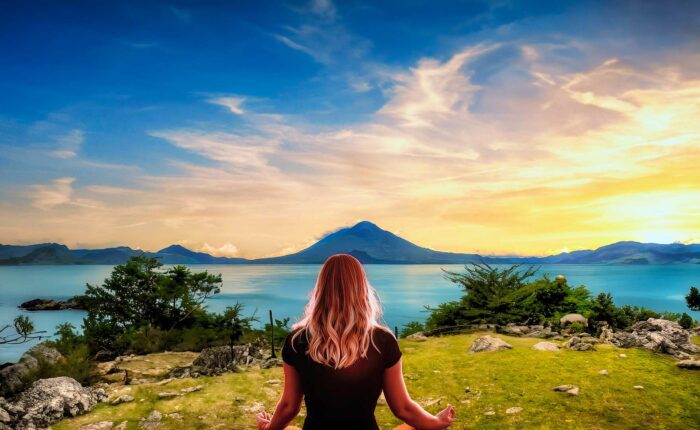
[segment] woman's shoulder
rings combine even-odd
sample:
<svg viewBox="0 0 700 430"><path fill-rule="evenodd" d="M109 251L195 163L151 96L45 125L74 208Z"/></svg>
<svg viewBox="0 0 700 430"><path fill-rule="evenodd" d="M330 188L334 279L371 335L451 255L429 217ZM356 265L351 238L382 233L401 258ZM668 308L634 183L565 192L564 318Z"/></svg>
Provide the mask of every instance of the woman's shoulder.
<svg viewBox="0 0 700 430"><path fill-rule="evenodd" d="M382 326L375 326L373 329L373 334L375 341L381 342L382 344L391 343L395 343L396 339L393 333L389 328Z"/></svg>

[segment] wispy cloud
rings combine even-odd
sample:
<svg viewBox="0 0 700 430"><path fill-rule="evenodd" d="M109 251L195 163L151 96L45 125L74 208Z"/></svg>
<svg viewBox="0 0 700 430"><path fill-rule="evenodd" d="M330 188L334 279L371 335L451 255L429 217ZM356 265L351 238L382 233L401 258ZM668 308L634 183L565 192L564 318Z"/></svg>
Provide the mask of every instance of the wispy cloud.
<svg viewBox="0 0 700 430"><path fill-rule="evenodd" d="M239 115L245 114L242 108L245 98L237 96L226 96L224 97L218 97L209 99L208 102L214 104L223 106L227 108L230 112Z"/></svg>
<svg viewBox="0 0 700 430"><path fill-rule="evenodd" d="M38 184L33 186L33 191L32 196L33 202L33 206L43 210L49 210L57 206L70 202L73 191L72 185L76 178L67 177L56 179L49 184Z"/></svg>
<svg viewBox="0 0 700 430"><path fill-rule="evenodd" d="M63 158L72 158L77 155L77 151L84 141L84 131L77 129L73 129L67 134L59 138L57 142L58 148L51 153L54 157Z"/></svg>
<svg viewBox="0 0 700 430"><path fill-rule="evenodd" d="M207 253L211 255L222 257L232 257L237 256L239 252L237 248L234 244L228 242L219 247L204 243L198 250L198 251Z"/></svg>

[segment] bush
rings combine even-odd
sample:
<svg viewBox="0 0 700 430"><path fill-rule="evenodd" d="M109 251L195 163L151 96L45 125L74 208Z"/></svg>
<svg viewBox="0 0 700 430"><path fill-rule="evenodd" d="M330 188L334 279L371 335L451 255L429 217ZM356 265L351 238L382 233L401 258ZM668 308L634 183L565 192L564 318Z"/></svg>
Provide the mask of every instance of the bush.
<svg viewBox="0 0 700 430"><path fill-rule="evenodd" d="M424 331L425 329L424 325L419 322L413 321L404 325L400 334L400 337L406 337L411 335L415 333Z"/></svg>
<svg viewBox="0 0 700 430"><path fill-rule="evenodd" d="M683 313L679 319L678 322L684 329L689 329L693 327L694 323L693 319L686 313Z"/></svg>

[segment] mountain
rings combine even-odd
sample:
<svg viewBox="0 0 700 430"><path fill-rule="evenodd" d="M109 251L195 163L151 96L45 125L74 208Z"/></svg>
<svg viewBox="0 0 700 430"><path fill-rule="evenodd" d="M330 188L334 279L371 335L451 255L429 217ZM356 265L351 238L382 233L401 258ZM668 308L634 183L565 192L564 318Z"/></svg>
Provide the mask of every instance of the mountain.
<svg viewBox="0 0 700 430"><path fill-rule="evenodd" d="M254 263L285 264L298 264L321 263L331 255L339 253L348 253L355 256L363 263L420 264L437 263L441 264L462 263L480 261L481 257L476 254L460 254L436 251L418 246L392 233L382 229L368 221L363 221L353 226L343 228L324 237L312 246L293 254L282 256L255 260Z"/></svg>
<svg viewBox="0 0 700 430"><path fill-rule="evenodd" d="M165 264L321 264L328 256L339 253L348 253L368 264L461 264L483 261L489 263L562 264L647 264L700 263L700 244L660 244L625 241L603 246L594 250L581 250L543 257L497 256L443 252L418 246L368 221L363 221L353 226L342 228L325 236L313 245L296 253L283 256L250 260L242 258L217 257L206 253L193 251L179 245L172 245L155 252L146 252L126 247L118 247L102 249L83 249L71 250L62 244L50 243L31 245L0 245L0 265L63 264L104 264L111 265L125 263L131 256L143 254L157 258Z"/></svg>

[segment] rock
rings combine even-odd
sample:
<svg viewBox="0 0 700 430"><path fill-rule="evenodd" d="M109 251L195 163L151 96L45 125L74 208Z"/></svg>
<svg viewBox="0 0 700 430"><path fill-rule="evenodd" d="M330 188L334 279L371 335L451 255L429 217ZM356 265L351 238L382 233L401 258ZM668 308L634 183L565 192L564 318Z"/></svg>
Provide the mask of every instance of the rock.
<svg viewBox="0 0 700 430"><path fill-rule="evenodd" d="M161 386L166 385L173 381L175 379L171 378L166 378L156 383L156 385Z"/></svg>
<svg viewBox="0 0 700 430"><path fill-rule="evenodd" d="M428 339L427 336L425 336L423 332L416 332L406 337L406 339L409 339L415 341L425 341Z"/></svg>
<svg viewBox="0 0 700 430"><path fill-rule="evenodd" d="M93 357L95 361L100 362L105 362L115 360L117 358L115 352L106 350L101 350L96 353L94 357Z"/></svg>
<svg viewBox="0 0 700 430"><path fill-rule="evenodd" d="M564 316L560 318L560 322L562 326L563 327L570 324L577 322L583 324L584 326L588 326L588 322L587 318L586 318L580 314L576 313L572 313Z"/></svg>
<svg viewBox="0 0 700 430"><path fill-rule="evenodd" d="M35 299L24 302L19 305L20 308L30 311L66 310L68 309L85 310L85 307L81 303L74 297L65 301L46 299Z"/></svg>
<svg viewBox="0 0 700 430"><path fill-rule="evenodd" d="M111 401L110 404L114 406L124 403L132 402L134 399L134 397L130 395L125 394L119 396Z"/></svg>
<svg viewBox="0 0 700 430"><path fill-rule="evenodd" d="M489 416L494 416L496 414L495 411L491 410L487 411L486 412L485 410L484 415Z"/></svg>
<svg viewBox="0 0 700 430"><path fill-rule="evenodd" d="M597 335L599 339L603 342L609 342L613 339L614 335L613 330L609 326L607 322L598 323Z"/></svg>
<svg viewBox="0 0 700 430"><path fill-rule="evenodd" d="M576 351L582 351L595 350L593 343L588 341L577 336L575 336L565 342L563 346L569 349Z"/></svg>
<svg viewBox="0 0 700 430"><path fill-rule="evenodd" d="M643 390L644 388L643 386L639 385L635 385L633 388L637 390Z"/></svg>
<svg viewBox="0 0 700 430"><path fill-rule="evenodd" d="M524 409L521 407L511 407L506 410L506 414L515 414L519 413Z"/></svg>
<svg viewBox="0 0 700 430"><path fill-rule="evenodd" d="M623 353L621 353L617 356L620 358L627 358L627 355Z"/></svg>
<svg viewBox="0 0 700 430"><path fill-rule="evenodd" d="M530 332L529 326L517 325L513 323L508 323L505 327L497 326L497 331L501 333L513 336L522 336Z"/></svg>
<svg viewBox="0 0 700 430"><path fill-rule="evenodd" d="M564 392L572 396L576 396L579 394L580 390L578 386L566 384L567 385L561 385L554 388L553 390L559 392Z"/></svg>
<svg viewBox="0 0 700 430"><path fill-rule="evenodd" d="M440 398L426 400L426 401L422 403L422 406L425 408L440 404L444 398L442 397L438 397Z"/></svg>
<svg viewBox="0 0 700 430"><path fill-rule="evenodd" d="M276 367L281 367L282 365L282 360L278 358L269 358L265 360L260 364L260 365L262 369L266 369ZM241 366L236 366L237 369ZM234 371L239 371L236 369L234 369Z"/></svg>
<svg viewBox="0 0 700 430"><path fill-rule="evenodd" d="M191 373L197 373L208 376L220 374L224 372L233 370L238 365L248 365L257 364L261 365L265 362L260 348L250 345L236 345L232 347L228 346L213 347L204 349L192 364Z"/></svg>
<svg viewBox="0 0 700 430"><path fill-rule="evenodd" d="M678 324L668 320L649 318L648 320L635 323L626 332L615 332L610 342L616 346L624 348L637 347L648 349L655 352L668 353L680 359L688 359L693 354L700 352L700 349L692 343L690 333L684 329Z"/></svg>
<svg viewBox="0 0 700 430"><path fill-rule="evenodd" d="M158 399L171 399L178 396L178 393L174 392L161 392L157 394Z"/></svg>
<svg viewBox="0 0 700 430"><path fill-rule="evenodd" d="M79 430L108 430L113 428L113 422L109 421L101 421L96 423L86 424L79 427Z"/></svg>
<svg viewBox="0 0 700 430"><path fill-rule="evenodd" d="M148 430L152 430L158 427L161 423L162 418L162 414L158 411L154 410L146 417L141 419L139 426L141 429Z"/></svg>
<svg viewBox="0 0 700 430"><path fill-rule="evenodd" d="M168 377L169 378L176 379L180 379L190 377L191 371L191 366L185 366L181 367L176 367L169 372Z"/></svg>
<svg viewBox="0 0 700 430"><path fill-rule="evenodd" d="M175 420L182 421L184 417L183 416L183 415L177 412L173 412L165 415L170 418Z"/></svg>
<svg viewBox="0 0 700 430"><path fill-rule="evenodd" d="M13 406L16 412L15 425L17 429L45 428L65 417L73 417L89 411L99 402L105 399L106 395L102 389L94 389L82 387L77 381L68 377L57 377L55 378L43 379L36 381L26 390L19 395Z"/></svg>
<svg viewBox="0 0 700 430"><path fill-rule="evenodd" d="M508 349L512 349L512 346L501 339L488 335L477 338L471 348L470 353L485 352L498 351Z"/></svg>
<svg viewBox="0 0 700 430"><path fill-rule="evenodd" d="M387 405L387 402L385 397L383 391L382 391L377 401L377 404L382 405Z"/></svg>
<svg viewBox="0 0 700 430"><path fill-rule="evenodd" d="M9 414L1 405L0 407L0 423L7 424L11 422L12 420L11 416Z"/></svg>
<svg viewBox="0 0 700 430"><path fill-rule="evenodd" d="M18 393L26 384L31 374L43 363L50 365L55 364L64 357L56 349L39 344L26 351L21 357L19 362L5 367L0 370L0 396L7 396Z"/></svg>
<svg viewBox="0 0 700 430"><path fill-rule="evenodd" d="M196 392L202 390L203 386L202 385L198 385L196 386L190 387L181 389L180 392L182 394L188 394L194 392Z"/></svg>
<svg viewBox="0 0 700 430"><path fill-rule="evenodd" d="M542 351L559 351L560 347L559 345L551 342L541 341L543 342L539 342L532 346L532 349Z"/></svg>
<svg viewBox="0 0 700 430"><path fill-rule="evenodd" d="M248 406L240 406L239 409L244 412L249 413L256 413L261 411L265 409L265 408L264 404L260 402L257 402L252 405Z"/></svg>
<svg viewBox="0 0 700 430"><path fill-rule="evenodd" d="M598 372L601 375L607 375L610 373L605 369L603 369Z"/></svg>
<svg viewBox="0 0 700 430"><path fill-rule="evenodd" d="M283 382L279 379L271 379L273 380L269 380L265 381L265 384L270 385L279 385Z"/></svg>
<svg viewBox="0 0 700 430"><path fill-rule="evenodd" d="M682 360L677 363L677 366L681 368L687 369L700 370L700 360L689 359L687 360Z"/></svg>
<svg viewBox="0 0 700 430"><path fill-rule="evenodd" d="M122 421L121 423L114 427L114 430L126 430L127 424L128 426L128 421Z"/></svg>

